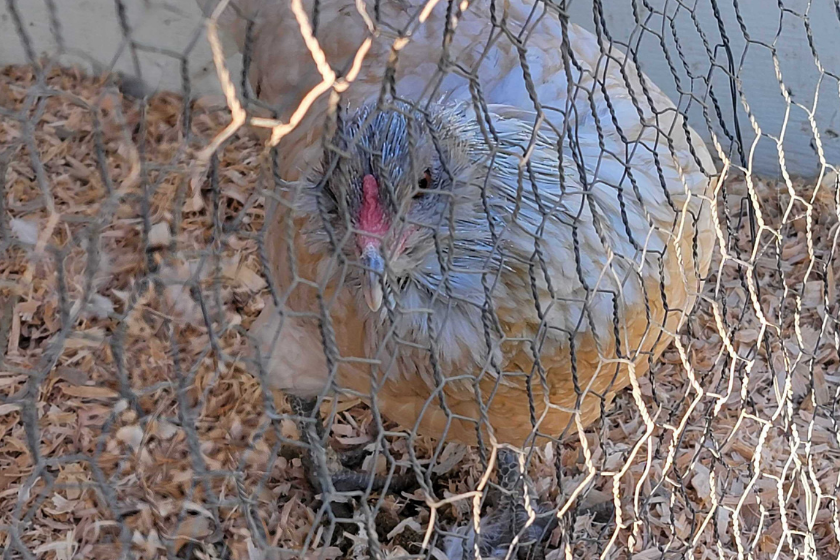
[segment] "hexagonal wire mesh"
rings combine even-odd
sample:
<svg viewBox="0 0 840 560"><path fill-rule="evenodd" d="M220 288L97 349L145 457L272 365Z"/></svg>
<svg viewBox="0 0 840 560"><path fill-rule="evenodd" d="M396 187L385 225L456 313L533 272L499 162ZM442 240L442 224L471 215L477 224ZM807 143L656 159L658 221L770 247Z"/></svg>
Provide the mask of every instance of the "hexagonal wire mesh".
<svg viewBox="0 0 840 560"><path fill-rule="evenodd" d="M0 73L0 281L2 369L0 509L4 558L336 558L340 557L505 558L840 558L840 429L835 246L839 230L833 123L840 79L832 67L840 8L793 1L758 7L723 1L675 2L359 1L248 0L209 2L178 50L166 47L161 26L140 38L139 21L153 9L190 14L184 6L115 1L118 42L104 65L65 38L98 31L70 28L67 13L86 9L46 0L33 17L30 4L6 0L7 39L27 60ZM208 42L223 99L196 94L193 53ZM175 71L180 92L153 91L142 69L149 60ZM242 52L241 71L230 72L223 39Z"/></svg>

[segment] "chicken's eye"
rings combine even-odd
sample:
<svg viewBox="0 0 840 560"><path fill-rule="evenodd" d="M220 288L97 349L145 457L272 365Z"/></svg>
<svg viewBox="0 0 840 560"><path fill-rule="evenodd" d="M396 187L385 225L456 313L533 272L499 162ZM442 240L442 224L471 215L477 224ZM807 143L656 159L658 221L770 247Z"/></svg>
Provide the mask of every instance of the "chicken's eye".
<svg viewBox="0 0 840 560"><path fill-rule="evenodd" d="M416 191L413 197L415 200L424 197L427 193L427 189L431 187L432 178L430 169L426 169L424 173L422 178L418 181L418 191Z"/></svg>

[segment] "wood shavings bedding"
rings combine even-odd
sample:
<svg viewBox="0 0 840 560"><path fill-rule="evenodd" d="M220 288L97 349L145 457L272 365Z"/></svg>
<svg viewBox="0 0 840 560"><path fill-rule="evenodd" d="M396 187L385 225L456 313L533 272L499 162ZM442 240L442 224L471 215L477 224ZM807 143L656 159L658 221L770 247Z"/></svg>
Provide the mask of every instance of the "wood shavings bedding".
<svg viewBox="0 0 840 560"><path fill-rule="evenodd" d="M329 538L318 501L307 484L298 450L288 442L297 436L284 403L266 396L249 363L246 331L270 296L258 254L267 166L259 138L243 129L220 151L214 180L191 183L191 156L228 122L228 113L207 101L192 100L187 111L178 95L161 92L144 102L124 96L108 76L90 77L73 69L49 68L39 96L29 96L38 81L33 68L19 66L0 69L0 105L29 119L0 118L0 166L5 178L0 220L0 340L5 352L0 379L0 532L5 546L47 558L112 558L129 548L138 557L266 558L265 549L297 551L304 558L367 557L366 534ZM718 203L730 257L752 262L764 324L755 311L744 269L734 259L717 257L701 303L689 319L682 339L697 383L692 384L674 347L639 384L655 425L650 437L632 398L622 394L604 421L586 431L597 474L580 502L591 505L619 499L621 519L609 557L641 559L690 554L697 558L735 557L744 550L759 558L838 557L840 533L840 428L836 239L838 228L836 175L828 174L820 184L751 179L764 224L755 258L743 203L750 200L744 176L730 178ZM376 511L382 550L391 557L418 552L431 513L421 494L386 498ZM572 441L535 452L530 472L541 497L561 504L587 475L579 445ZM571 535L553 534L549 558L593 557L608 547L617 523L586 514L571 519ZM438 499L474 490L483 472L476 454L451 446L442 453ZM372 413L357 400L338 405L332 434L339 447L368 444L376 439ZM470 502L462 500L439 510L441 530L471 522ZM407 462L408 440L392 437L391 454ZM415 454L428 458L435 443L420 439ZM621 476L617 476L639 440L641 449Z"/></svg>

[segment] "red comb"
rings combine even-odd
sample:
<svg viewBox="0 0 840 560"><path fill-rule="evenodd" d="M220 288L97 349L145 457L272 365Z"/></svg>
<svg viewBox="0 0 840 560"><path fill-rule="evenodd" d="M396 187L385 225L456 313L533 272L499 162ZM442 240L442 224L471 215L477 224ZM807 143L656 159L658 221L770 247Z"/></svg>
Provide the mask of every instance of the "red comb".
<svg viewBox="0 0 840 560"><path fill-rule="evenodd" d="M359 218L359 227L362 232L382 236L388 231L385 215L380 202L379 191L379 187L376 178L369 174L364 176L363 181L363 196L362 205ZM372 244L379 244L380 239L373 237L363 235L360 241L360 245L365 246Z"/></svg>

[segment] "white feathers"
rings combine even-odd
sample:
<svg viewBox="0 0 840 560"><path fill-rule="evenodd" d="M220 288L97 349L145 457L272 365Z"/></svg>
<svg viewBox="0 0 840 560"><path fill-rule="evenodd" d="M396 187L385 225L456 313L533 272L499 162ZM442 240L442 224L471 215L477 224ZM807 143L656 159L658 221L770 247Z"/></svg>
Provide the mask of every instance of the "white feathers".
<svg viewBox="0 0 840 560"><path fill-rule="evenodd" d="M33 246L37 243L39 230L39 225L35 222L19 219L12 219L10 222L12 233L24 244Z"/></svg>
<svg viewBox="0 0 840 560"><path fill-rule="evenodd" d="M86 309L86 312L95 317L101 319L107 318L110 314L114 312L114 304L110 299L100 294L93 293L90 298L90 301Z"/></svg>

